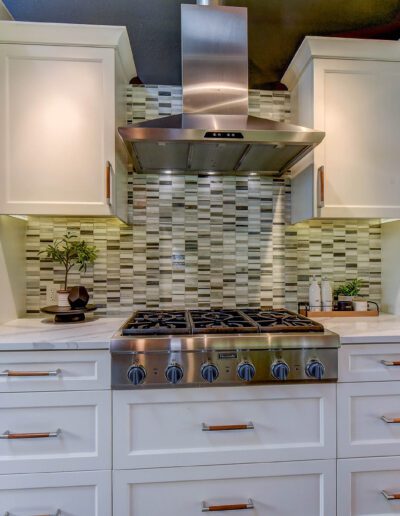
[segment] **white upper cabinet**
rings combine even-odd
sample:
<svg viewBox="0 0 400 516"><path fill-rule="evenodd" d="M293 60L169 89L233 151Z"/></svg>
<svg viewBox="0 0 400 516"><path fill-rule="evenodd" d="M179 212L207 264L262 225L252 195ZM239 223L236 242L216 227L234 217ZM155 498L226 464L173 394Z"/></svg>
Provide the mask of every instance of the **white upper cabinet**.
<svg viewBox="0 0 400 516"><path fill-rule="evenodd" d="M293 180L292 223L315 217L324 218L400 218L400 149L398 133L400 121L400 43L396 41L370 41L353 39L306 37L282 79L292 93L292 121L297 124L325 131L326 135L322 143L292 169Z"/></svg>
<svg viewBox="0 0 400 516"><path fill-rule="evenodd" d="M117 133L117 127L125 124L125 87L136 73L126 29L122 27L108 27L10 22L0 22L0 214L117 216L126 221L127 197L126 191L128 155Z"/></svg>

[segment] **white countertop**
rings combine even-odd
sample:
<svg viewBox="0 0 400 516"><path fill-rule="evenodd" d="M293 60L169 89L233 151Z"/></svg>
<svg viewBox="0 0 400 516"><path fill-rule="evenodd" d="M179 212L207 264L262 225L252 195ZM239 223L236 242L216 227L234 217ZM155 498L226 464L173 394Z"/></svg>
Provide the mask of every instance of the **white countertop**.
<svg viewBox="0 0 400 516"><path fill-rule="evenodd" d="M126 318L109 318L92 316L82 323L54 323L52 318L20 318L0 325L0 351L40 350L99 349L109 349L111 336L118 330Z"/></svg>
<svg viewBox="0 0 400 516"><path fill-rule="evenodd" d="M21 318L0 325L0 351L39 350L98 349L109 349L111 337L123 323L126 318L117 318L95 317L91 316L83 323L54 323L52 318ZM400 316L382 314L378 317L349 317L321 318L317 319L327 329L339 334L342 344L385 343L400 343Z"/></svg>
<svg viewBox="0 0 400 516"><path fill-rule="evenodd" d="M318 318L317 321L322 323L327 329L339 334L342 344L384 343L400 343L400 316L386 314L382 314L377 317L336 317Z"/></svg>

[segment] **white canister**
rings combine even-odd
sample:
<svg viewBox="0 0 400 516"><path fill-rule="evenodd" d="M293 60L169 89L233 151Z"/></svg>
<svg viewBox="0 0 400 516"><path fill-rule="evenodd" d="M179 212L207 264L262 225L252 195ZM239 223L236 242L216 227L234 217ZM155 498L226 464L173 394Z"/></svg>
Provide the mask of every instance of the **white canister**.
<svg viewBox="0 0 400 516"><path fill-rule="evenodd" d="M353 310L359 312L368 310L368 301L360 298L354 298L352 304L353 302Z"/></svg>
<svg viewBox="0 0 400 516"><path fill-rule="evenodd" d="M333 295L332 288L329 279L325 277L322 279L321 286L322 309L324 312L332 311L333 307Z"/></svg>
<svg viewBox="0 0 400 516"><path fill-rule="evenodd" d="M317 280L315 276L313 276L309 288L309 302L310 310L313 311L320 311L321 309L321 290Z"/></svg>

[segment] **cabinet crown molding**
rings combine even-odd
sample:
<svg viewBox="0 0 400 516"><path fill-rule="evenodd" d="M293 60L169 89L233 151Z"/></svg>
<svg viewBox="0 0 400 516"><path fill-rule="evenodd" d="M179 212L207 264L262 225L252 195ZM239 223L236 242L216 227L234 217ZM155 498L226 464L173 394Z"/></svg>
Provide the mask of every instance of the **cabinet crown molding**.
<svg viewBox="0 0 400 516"><path fill-rule="evenodd" d="M107 26L76 24L46 23L7 21L0 21L0 44L10 44L51 45L108 48L113 48L119 56L127 81L136 76L136 69L126 27L120 26Z"/></svg>
<svg viewBox="0 0 400 516"><path fill-rule="evenodd" d="M287 86L290 92L294 88L308 63L312 59L340 59L376 61L400 62L400 42L390 40L372 40L349 38L323 37L315 36L306 36L299 47L282 78L282 82Z"/></svg>

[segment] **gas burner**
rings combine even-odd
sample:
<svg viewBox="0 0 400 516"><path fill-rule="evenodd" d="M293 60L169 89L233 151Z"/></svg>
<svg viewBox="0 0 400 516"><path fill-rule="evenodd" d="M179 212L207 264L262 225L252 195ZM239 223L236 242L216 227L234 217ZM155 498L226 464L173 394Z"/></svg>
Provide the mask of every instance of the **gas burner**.
<svg viewBox="0 0 400 516"><path fill-rule="evenodd" d="M215 310L189 310L189 317L193 333L247 333L251 332L255 333L259 330L256 324L255 324L239 310L219 309Z"/></svg>
<svg viewBox="0 0 400 516"><path fill-rule="evenodd" d="M264 310L260 309L244 309L243 312L253 321L257 324L261 332L276 332L281 331L288 332L292 331L299 332L303 331L306 332L323 332L324 330L322 325L299 314L283 309L268 309Z"/></svg>
<svg viewBox="0 0 400 516"><path fill-rule="evenodd" d="M190 333L190 326L186 311L182 310L183 311L136 311L124 326L122 330L122 335L160 334L179 334Z"/></svg>

